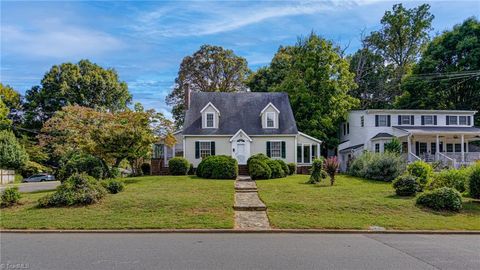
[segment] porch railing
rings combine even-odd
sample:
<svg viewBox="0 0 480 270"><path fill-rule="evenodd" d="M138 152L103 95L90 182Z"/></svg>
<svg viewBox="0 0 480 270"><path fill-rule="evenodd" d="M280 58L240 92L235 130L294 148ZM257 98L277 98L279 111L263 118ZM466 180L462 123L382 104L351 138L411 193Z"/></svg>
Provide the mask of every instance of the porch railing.
<svg viewBox="0 0 480 270"><path fill-rule="evenodd" d="M422 159L413 153L411 152L409 152L407 159L409 162L413 162L418 160L422 160Z"/></svg>
<svg viewBox="0 0 480 270"><path fill-rule="evenodd" d="M455 159L448 156L443 153L439 152L438 153L439 161L440 161L445 165L447 166L456 168L457 164Z"/></svg>

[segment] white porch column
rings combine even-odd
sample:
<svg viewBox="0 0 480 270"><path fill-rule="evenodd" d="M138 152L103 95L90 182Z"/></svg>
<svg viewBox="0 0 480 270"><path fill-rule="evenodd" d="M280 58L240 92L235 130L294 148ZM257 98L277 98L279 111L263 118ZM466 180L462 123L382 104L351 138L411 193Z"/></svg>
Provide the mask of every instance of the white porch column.
<svg viewBox="0 0 480 270"><path fill-rule="evenodd" d="M411 135L407 136L407 150L408 148L407 159L409 161L411 161L410 156L411 150L412 152L411 141L411 136L409 136Z"/></svg>
<svg viewBox="0 0 480 270"><path fill-rule="evenodd" d="M465 149L464 144L464 134L462 134L461 137L461 161L464 162L465 162L465 151L464 147Z"/></svg>
<svg viewBox="0 0 480 270"><path fill-rule="evenodd" d="M175 157L175 143L172 147L172 157Z"/></svg>
<svg viewBox="0 0 480 270"><path fill-rule="evenodd" d="M321 144L317 143L317 158L320 158L320 145Z"/></svg>
<svg viewBox="0 0 480 270"><path fill-rule="evenodd" d="M439 159L440 144L439 140L439 136L437 133L436 138L436 147L435 160L438 161Z"/></svg>
<svg viewBox="0 0 480 270"><path fill-rule="evenodd" d="M163 148L164 158L163 163L164 161L164 166L167 166L168 162L167 161L167 149L168 151L166 144L163 144Z"/></svg>

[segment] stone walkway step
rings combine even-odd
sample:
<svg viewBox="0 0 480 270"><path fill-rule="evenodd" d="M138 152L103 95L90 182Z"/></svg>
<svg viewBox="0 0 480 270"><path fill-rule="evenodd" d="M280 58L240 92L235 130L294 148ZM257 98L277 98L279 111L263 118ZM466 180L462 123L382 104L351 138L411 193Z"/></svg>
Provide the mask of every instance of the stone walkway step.
<svg viewBox="0 0 480 270"><path fill-rule="evenodd" d="M270 227L266 211L235 211L235 229L256 229L254 230L261 229L270 229Z"/></svg>
<svg viewBox="0 0 480 270"><path fill-rule="evenodd" d="M241 211L265 211L266 209L266 205L259 199L258 194L257 192L235 192L235 197L234 210Z"/></svg>
<svg viewBox="0 0 480 270"><path fill-rule="evenodd" d="M257 191L257 187L255 182L253 181L236 181L235 184L235 191L238 192L255 192Z"/></svg>

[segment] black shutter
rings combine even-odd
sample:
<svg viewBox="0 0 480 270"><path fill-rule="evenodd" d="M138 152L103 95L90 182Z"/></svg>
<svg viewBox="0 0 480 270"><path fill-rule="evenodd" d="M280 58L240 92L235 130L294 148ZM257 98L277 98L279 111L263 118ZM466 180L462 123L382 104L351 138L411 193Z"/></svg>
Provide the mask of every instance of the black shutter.
<svg viewBox="0 0 480 270"><path fill-rule="evenodd" d="M415 120L414 115L411 115L411 123L409 124L414 125L415 125L415 123L414 118Z"/></svg>
<svg viewBox="0 0 480 270"><path fill-rule="evenodd" d="M425 125L425 122L423 114L421 117L421 124L422 126Z"/></svg>
<svg viewBox="0 0 480 270"><path fill-rule="evenodd" d="M415 151L417 156L421 155L420 154L420 143L417 141L415 144L416 148Z"/></svg>
<svg viewBox="0 0 480 270"><path fill-rule="evenodd" d="M446 119L446 125L450 125L449 117L447 114Z"/></svg>
<svg viewBox="0 0 480 270"><path fill-rule="evenodd" d="M212 141L210 146L211 150L211 155L214 156L215 154L215 143L216 142Z"/></svg>
<svg viewBox="0 0 480 270"><path fill-rule="evenodd" d="M389 114L387 117L387 126L390 127L391 125L391 117Z"/></svg>
<svg viewBox="0 0 480 270"><path fill-rule="evenodd" d="M401 115L398 115L398 125L402 125L401 120Z"/></svg>
<svg viewBox="0 0 480 270"><path fill-rule="evenodd" d="M195 158L198 159L200 158L200 154L199 143L197 140L195 143Z"/></svg>
<svg viewBox="0 0 480 270"><path fill-rule="evenodd" d="M286 143L287 142L283 141L281 143L281 157L285 159L286 157Z"/></svg>
<svg viewBox="0 0 480 270"><path fill-rule="evenodd" d="M434 119L434 125L437 125L437 117L435 114Z"/></svg>
<svg viewBox="0 0 480 270"><path fill-rule="evenodd" d="M467 116L467 123L470 127L471 123L471 116Z"/></svg>
<svg viewBox="0 0 480 270"><path fill-rule="evenodd" d="M271 155L270 148L271 150L270 145L270 141L267 141L266 144L266 155L269 157L271 157Z"/></svg>
<svg viewBox="0 0 480 270"><path fill-rule="evenodd" d="M379 116L377 115L375 115L375 126L378 127L379 125Z"/></svg>

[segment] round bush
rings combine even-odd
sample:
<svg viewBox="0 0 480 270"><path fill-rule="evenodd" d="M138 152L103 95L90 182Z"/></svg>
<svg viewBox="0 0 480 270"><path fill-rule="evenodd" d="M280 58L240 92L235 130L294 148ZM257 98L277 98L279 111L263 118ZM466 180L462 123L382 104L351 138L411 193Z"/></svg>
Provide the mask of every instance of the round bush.
<svg viewBox="0 0 480 270"><path fill-rule="evenodd" d="M428 184L427 188L431 190L438 188L444 187L448 187L453 188L462 193L466 190L469 180L469 174L470 176L469 170L464 168L465 169L456 169L444 170L440 172L436 173L432 176L430 181Z"/></svg>
<svg viewBox="0 0 480 270"><path fill-rule="evenodd" d="M419 185L419 191L421 191L424 189L433 173L433 169L430 164L427 163L423 161L416 161L407 165L407 172L416 178Z"/></svg>
<svg viewBox="0 0 480 270"><path fill-rule="evenodd" d="M394 188L397 195L402 196L414 196L416 193L418 189L418 185L417 181L415 177L409 174L405 174L396 178L393 182L393 188Z"/></svg>
<svg viewBox="0 0 480 270"><path fill-rule="evenodd" d="M141 168L141 172L142 170L143 175L150 175L151 171L151 167L150 163L142 163Z"/></svg>
<svg viewBox="0 0 480 270"><path fill-rule="evenodd" d="M295 163L288 163L287 166L288 164L289 171L289 175L292 175L296 173L296 167L297 167Z"/></svg>
<svg viewBox="0 0 480 270"><path fill-rule="evenodd" d="M21 195L18 189L18 187L7 187L3 192L1 196L1 207L8 207L17 204L21 197Z"/></svg>
<svg viewBox="0 0 480 270"><path fill-rule="evenodd" d="M354 159L349 169L349 174L367 179L378 180L389 182L396 178L400 175L405 171L405 162L402 156L395 153L390 152L382 153L376 153L366 152Z"/></svg>
<svg viewBox="0 0 480 270"><path fill-rule="evenodd" d="M248 169L250 177L254 180L259 180L270 179L271 177L272 172L270 168L267 164L266 161L264 161L257 159L253 159L255 160L251 160L248 166Z"/></svg>
<svg viewBox="0 0 480 270"><path fill-rule="evenodd" d="M187 175L189 168L189 162L185 159L181 157L175 157L171 159L170 159L168 163L169 169L169 173L172 175Z"/></svg>
<svg viewBox="0 0 480 270"><path fill-rule="evenodd" d="M282 160L276 160L280 165L282 169L284 171L284 175L286 176L291 174L290 173L288 165Z"/></svg>
<svg viewBox="0 0 480 270"><path fill-rule="evenodd" d="M204 178L213 179L235 179L238 174L238 165L236 159L232 158L233 157L222 155L217 156L209 156L204 158L197 168L197 176Z"/></svg>
<svg viewBox="0 0 480 270"><path fill-rule="evenodd" d="M249 166L251 161L254 160L266 161L270 159L269 157L262 153L258 153L260 154L256 154L249 157L247 161L247 167Z"/></svg>
<svg viewBox="0 0 480 270"><path fill-rule="evenodd" d="M279 162L276 161L278 160L267 160L266 163L270 168L271 170L271 178L281 178L285 177L285 173L282 168Z"/></svg>
<svg viewBox="0 0 480 270"><path fill-rule="evenodd" d="M91 155L85 154L76 154L72 156L58 172L57 177L61 180L67 179L72 175L76 173L85 173L97 179L101 179L104 178L104 168L102 162L97 158Z"/></svg>
<svg viewBox="0 0 480 270"><path fill-rule="evenodd" d="M436 189L432 191L428 191L422 194L417 198L416 203L417 205L421 205L430 208L434 210L442 210L459 211L462 207L462 199L460 193L454 189L446 187Z"/></svg>
<svg viewBox="0 0 480 270"><path fill-rule="evenodd" d="M480 165L478 164L472 168L472 170L469 179L469 193L471 197L476 199L480 199Z"/></svg>
<svg viewBox="0 0 480 270"><path fill-rule="evenodd" d="M123 182L114 179L111 179L107 180L103 180L101 183L104 188L111 194L116 194L123 191L125 187Z"/></svg>

